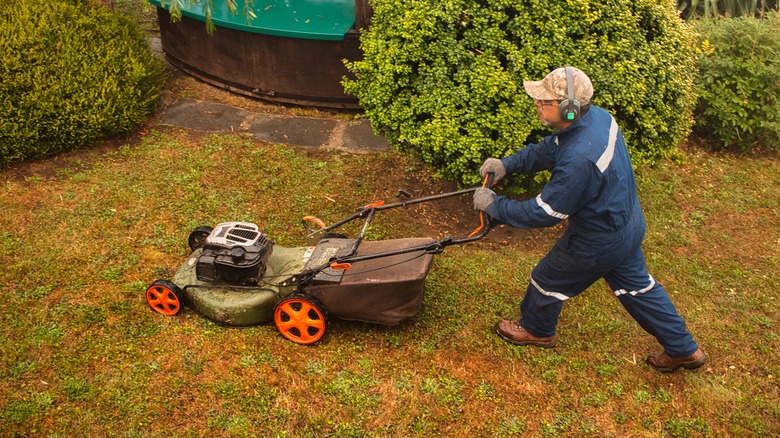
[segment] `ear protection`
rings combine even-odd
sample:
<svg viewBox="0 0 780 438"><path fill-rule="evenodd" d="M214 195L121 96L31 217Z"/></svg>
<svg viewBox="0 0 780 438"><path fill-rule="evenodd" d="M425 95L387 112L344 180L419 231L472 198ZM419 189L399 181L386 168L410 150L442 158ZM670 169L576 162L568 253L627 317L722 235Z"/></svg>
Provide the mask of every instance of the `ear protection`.
<svg viewBox="0 0 780 438"><path fill-rule="evenodd" d="M566 66L565 70L567 86L567 99L563 100L559 105L559 113L562 120L567 121L575 121L580 116L580 102L574 98L573 83L573 74L570 66Z"/></svg>

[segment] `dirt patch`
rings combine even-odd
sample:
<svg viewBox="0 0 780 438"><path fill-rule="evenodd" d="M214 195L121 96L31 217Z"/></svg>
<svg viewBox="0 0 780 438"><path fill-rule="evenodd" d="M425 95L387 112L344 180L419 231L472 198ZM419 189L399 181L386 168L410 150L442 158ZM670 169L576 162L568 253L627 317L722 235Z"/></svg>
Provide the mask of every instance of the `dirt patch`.
<svg viewBox="0 0 780 438"><path fill-rule="evenodd" d="M0 170L0 174L8 176L11 180L24 180L33 178L48 179L58 177L60 171L66 169L70 172L77 172L89 166L88 162L94 158L117 150L120 146L127 145L134 146L141 142L141 135L133 134L128 136L109 139L101 141L91 146L80 148L76 150L63 152L51 157L36 160L32 159L16 162L4 169Z"/></svg>
<svg viewBox="0 0 780 438"><path fill-rule="evenodd" d="M481 226L479 215L474 209L471 194L459 196L420 205L414 214L409 215L407 220L414 224L414 228L421 230L430 235L449 236L456 238L465 238ZM528 230L518 229L502 225L492 228L487 238L479 242L481 245L528 246L546 245L557 235L562 232L562 226L546 229ZM422 181L409 179L404 189L416 196L430 196L457 191L459 188L454 182L435 180Z"/></svg>

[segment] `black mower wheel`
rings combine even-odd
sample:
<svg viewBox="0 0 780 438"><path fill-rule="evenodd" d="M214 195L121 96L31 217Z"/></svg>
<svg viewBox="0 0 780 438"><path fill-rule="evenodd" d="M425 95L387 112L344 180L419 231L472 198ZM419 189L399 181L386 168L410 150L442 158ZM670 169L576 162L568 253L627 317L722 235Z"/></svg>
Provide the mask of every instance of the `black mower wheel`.
<svg viewBox="0 0 780 438"><path fill-rule="evenodd" d="M213 228L209 226L199 226L192 231L189 236L188 240L188 244L191 250L194 251L205 246L206 239L213 230Z"/></svg>
<svg viewBox="0 0 780 438"><path fill-rule="evenodd" d="M293 294L281 300L277 305L274 312L274 322L278 330L284 338L298 344L310 345L320 340L323 336L327 328L327 312L325 308L316 298L303 294Z"/></svg>
<svg viewBox="0 0 780 438"><path fill-rule="evenodd" d="M166 280L155 280L148 288L146 292L146 299L151 308L156 312L166 316L174 316L180 311L183 304L184 296L183 291L175 284Z"/></svg>

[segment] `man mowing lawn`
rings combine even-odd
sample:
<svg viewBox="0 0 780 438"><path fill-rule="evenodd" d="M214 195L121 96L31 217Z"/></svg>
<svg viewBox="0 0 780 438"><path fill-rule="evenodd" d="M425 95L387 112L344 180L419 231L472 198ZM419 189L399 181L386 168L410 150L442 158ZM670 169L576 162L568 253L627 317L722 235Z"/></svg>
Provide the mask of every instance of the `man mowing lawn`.
<svg viewBox="0 0 780 438"><path fill-rule="evenodd" d="M574 67L563 67L553 71L540 81L524 81L525 92L533 99L542 124L556 128L556 132L537 144L532 144L503 159L488 158L480 170L482 177L492 172L496 183L508 173L529 174L548 169L553 175L536 198L522 202L497 195L488 188L477 189L473 199L475 209L485 211L496 222L519 228L547 227L568 219L568 229L533 270L521 307L521 320L500 320L495 327L497 334L512 344L554 347L556 342L555 332L563 302L579 294L602 277L606 280L623 306L642 328L657 338L664 351L647 357L647 364L662 372L672 372L681 367L692 369L702 366L708 359L693 339L662 285L649 275L641 246L645 232L645 221L638 199L632 165L622 134L613 117L604 109L589 104L593 94L592 83L586 74Z"/></svg>

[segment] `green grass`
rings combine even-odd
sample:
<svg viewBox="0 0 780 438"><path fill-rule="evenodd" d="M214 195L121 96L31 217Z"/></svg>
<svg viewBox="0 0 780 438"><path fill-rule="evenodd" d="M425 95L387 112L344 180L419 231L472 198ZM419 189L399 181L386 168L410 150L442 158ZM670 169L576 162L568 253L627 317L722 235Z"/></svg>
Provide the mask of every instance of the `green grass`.
<svg viewBox="0 0 780 438"><path fill-rule="evenodd" d="M393 197L398 187L412 188L417 196L449 190L416 161L390 152L359 156L261 143L236 135L203 135L159 129L123 144L16 166L0 173L0 363L0 435L67 436L457 436L766 436L780 433L778 302L780 298L780 226L777 190L780 182L778 159L713 155L694 149L685 152L686 164L639 169L639 188L649 225L645 247L652 275L664 283L695 336L713 361L699 371L661 375L644 364L644 357L659 346L630 319L602 281L564 306L558 331L559 345L552 351L510 346L492 334L492 326L500 316L514 316L531 270L562 229L495 231L481 242L449 248L434 259L422 312L410 321L390 327L333 320L324 340L308 348L285 341L271 324L239 329L216 325L186 308L177 318L152 313L143 297L146 286L157 278L170 278L188 253L186 239L193 227L231 220L258 222L279 246L302 246L305 234L299 220L312 213L330 224L352 213L358 205ZM454 235L471 230L477 221L467 201L418 209L394 210L378 215L372 237L389 238L433 235L442 223Z"/></svg>

